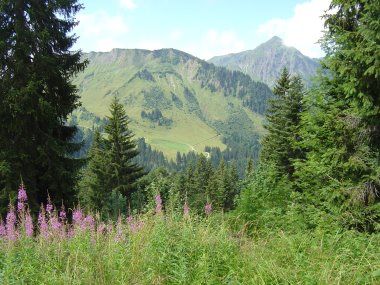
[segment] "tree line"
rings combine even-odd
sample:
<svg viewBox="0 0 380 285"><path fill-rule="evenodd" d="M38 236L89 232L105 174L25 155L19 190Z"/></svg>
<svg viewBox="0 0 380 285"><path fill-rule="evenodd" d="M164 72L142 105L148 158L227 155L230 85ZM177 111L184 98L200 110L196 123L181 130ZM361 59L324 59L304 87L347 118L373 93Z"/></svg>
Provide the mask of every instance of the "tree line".
<svg viewBox="0 0 380 285"><path fill-rule="evenodd" d="M341 228L372 232L380 230L380 158L379 154L380 116L380 68L378 64L380 57L380 25L378 19L380 15L380 1L340 1L331 2L330 8L324 16L326 31L321 43L327 56L321 62L325 70L313 88L306 93L298 76L292 76L284 69L274 88L275 98L269 102L266 126L268 133L263 140L260 164L241 197L241 209L249 218L264 227L273 226L308 229Z"/></svg>

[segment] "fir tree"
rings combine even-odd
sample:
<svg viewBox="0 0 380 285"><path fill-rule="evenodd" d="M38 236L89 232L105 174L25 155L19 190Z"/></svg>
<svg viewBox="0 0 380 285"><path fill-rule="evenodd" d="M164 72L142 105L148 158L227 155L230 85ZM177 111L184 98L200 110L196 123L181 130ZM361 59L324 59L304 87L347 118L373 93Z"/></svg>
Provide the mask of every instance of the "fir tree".
<svg viewBox="0 0 380 285"><path fill-rule="evenodd" d="M0 138L0 181L1 197L0 206L2 211L7 203L8 194L16 190L21 176L28 188L31 206L36 210L41 202L45 202L48 192L54 201L68 205L73 202L77 171L81 167L81 162L70 157L71 154L80 149L80 144L76 144L71 141L76 131L76 127L70 127L65 124L68 116L79 104L79 98L76 87L72 83L72 77L86 66L86 62L82 62L80 52L70 50L78 37L71 32L77 24L74 17L82 7L76 0L58 1L54 0L42 1L20 0L18 1L0 1L0 116L1 121Z"/></svg>

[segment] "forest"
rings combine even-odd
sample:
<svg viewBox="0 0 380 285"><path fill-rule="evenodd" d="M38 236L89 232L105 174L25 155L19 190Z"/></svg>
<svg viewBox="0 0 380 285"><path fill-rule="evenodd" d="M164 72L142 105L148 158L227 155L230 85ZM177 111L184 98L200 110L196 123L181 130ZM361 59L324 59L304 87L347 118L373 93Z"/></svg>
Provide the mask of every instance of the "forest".
<svg viewBox="0 0 380 285"><path fill-rule="evenodd" d="M242 105L265 115L265 134L261 137L253 134L250 140L237 136L235 130L240 125L241 113L233 116L228 130L220 130L228 148L206 147L203 152L177 153L175 161L154 149L142 138L136 138L129 126L130 122L124 103L114 96L107 117L97 120L98 127L91 130L77 129L76 118L70 116L81 104L77 86L71 80L86 68L88 61L83 59L80 52L70 50L78 38L71 32L77 24L75 17L83 7L77 0L24 1L0 1L0 120L0 279L2 284L380 284L380 0L333 0L323 17L326 31L320 43L326 55L321 61L322 69L310 87L284 66L272 89L273 97L266 91L266 101L256 101L253 90L265 89L261 83L243 89L234 76L242 76L235 72L222 74L224 81L218 82L199 72L195 77L211 89L226 85L236 97L246 97ZM149 102L152 111L141 112L141 120L170 127L173 122L164 116L153 100ZM190 103L195 99L191 90L185 89L185 97ZM137 74L151 81L155 78L147 71Z"/></svg>

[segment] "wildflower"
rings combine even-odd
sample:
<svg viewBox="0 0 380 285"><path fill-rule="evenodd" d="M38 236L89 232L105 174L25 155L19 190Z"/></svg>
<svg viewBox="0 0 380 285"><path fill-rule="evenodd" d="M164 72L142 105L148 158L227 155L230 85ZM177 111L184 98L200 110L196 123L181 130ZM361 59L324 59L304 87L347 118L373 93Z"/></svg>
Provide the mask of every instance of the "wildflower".
<svg viewBox="0 0 380 285"><path fill-rule="evenodd" d="M16 228L16 220L17 222L16 214L13 208L14 207L10 207L6 217L6 222L5 229L6 227L6 232L8 239L12 240L16 240L18 235Z"/></svg>
<svg viewBox="0 0 380 285"><path fill-rule="evenodd" d="M119 216L118 219L116 226L116 238L115 236L116 241L123 241L124 239L123 230L123 226L121 216Z"/></svg>
<svg viewBox="0 0 380 285"><path fill-rule="evenodd" d="M38 218L38 222L40 234L44 237L47 238L49 234L48 229L48 224L46 220L45 210L44 209L43 205L41 205L41 207Z"/></svg>
<svg viewBox="0 0 380 285"><path fill-rule="evenodd" d="M75 209L73 213L73 218L74 224L81 224L83 219L83 213L80 208L79 209Z"/></svg>
<svg viewBox="0 0 380 285"><path fill-rule="evenodd" d="M81 227L83 230L88 229L92 231L96 230L95 229L95 220L92 215L88 215L88 216L84 218L82 223L81 226Z"/></svg>
<svg viewBox="0 0 380 285"><path fill-rule="evenodd" d="M63 204L59 213L59 217L62 223L63 222L67 219L67 216L64 205Z"/></svg>
<svg viewBox="0 0 380 285"><path fill-rule="evenodd" d="M207 216L211 214L212 210L212 206L211 203L209 203L207 202L204 208L205 213Z"/></svg>
<svg viewBox="0 0 380 285"><path fill-rule="evenodd" d="M18 212L22 212L23 211L25 207L25 203L27 200L27 195L23 184L22 182L18 190L18 197L17 208Z"/></svg>
<svg viewBox="0 0 380 285"><path fill-rule="evenodd" d="M33 236L33 223L32 218L29 211L28 211L25 216L25 222L24 224L25 228L25 232L26 236L31 237Z"/></svg>
<svg viewBox="0 0 380 285"><path fill-rule="evenodd" d="M5 236L6 236L6 230L5 226L1 217L0 218L0 237Z"/></svg>
<svg viewBox="0 0 380 285"><path fill-rule="evenodd" d="M104 223L100 223L97 228L97 235L99 235L99 236L103 234L104 233L106 229L106 225Z"/></svg>
<svg viewBox="0 0 380 285"><path fill-rule="evenodd" d="M52 215L50 219L50 223L54 233L58 233L61 228L62 225L58 218L56 214Z"/></svg>
<svg viewBox="0 0 380 285"><path fill-rule="evenodd" d="M189 210L190 210L188 205L186 200L183 207L183 211L184 217L187 217L185 218L189 217Z"/></svg>
<svg viewBox="0 0 380 285"><path fill-rule="evenodd" d="M54 207L52 203L51 204L51 200L49 196L48 199L48 201L46 207L46 212L50 215L52 212Z"/></svg>
<svg viewBox="0 0 380 285"><path fill-rule="evenodd" d="M27 200L27 194L25 190L25 188L23 184L23 182L20 186L20 188L18 190L18 201L22 202L26 202Z"/></svg>
<svg viewBox="0 0 380 285"><path fill-rule="evenodd" d="M155 200L156 208L155 207L156 214L160 214L162 211L162 200L160 194L157 194L156 198L155 196Z"/></svg>
<svg viewBox="0 0 380 285"><path fill-rule="evenodd" d="M140 222L135 222L132 216L130 216L132 215L128 216L128 224L131 232L134 233L138 232L142 226L142 223Z"/></svg>

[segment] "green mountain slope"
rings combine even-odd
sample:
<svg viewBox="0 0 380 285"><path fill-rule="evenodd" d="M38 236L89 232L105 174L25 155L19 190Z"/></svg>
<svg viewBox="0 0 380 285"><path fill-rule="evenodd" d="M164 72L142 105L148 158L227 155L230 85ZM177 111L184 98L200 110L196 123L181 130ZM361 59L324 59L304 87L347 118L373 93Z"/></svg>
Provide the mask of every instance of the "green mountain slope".
<svg viewBox="0 0 380 285"><path fill-rule="evenodd" d="M273 95L265 84L252 81L250 77L240 72L233 72L206 62L178 50L168 49L154 51L114 49L110 52L102 53L93 52L85 55L90 63L84 72L78 75L73 82L78 86L83 108L73 114L78 124L85 127L91 127L92 116L101 117L108 115L108 107L113 97L117 96L124 105L131 121L130 125L137 137L144 137L147 143L166 154L169 158L174 158L178 151L184 153L194 149L199 152L203 151L206 145L225 149L227 145L244 140L248 141L254 135L263 132L262 123L268 97ZM238 123L240 128L233 127Z"/></svg>
<svg viewBox="0 0 380 285"><path fill-rule="evenodd" d="M208 61L218 66L228 67L228 69L241 71L251 76L255 80L267 83L268 85L272 86L278 77L282 68L287 67L291 74L298 74L303 78L306 83L310 83L310 78L316 75L317 70L320 66L317 59L312 59L302 54L301 52L294 48L285 46L279 37L273 37L273 38L257 47L256 49L228 55L214 57Z"/></svg>

